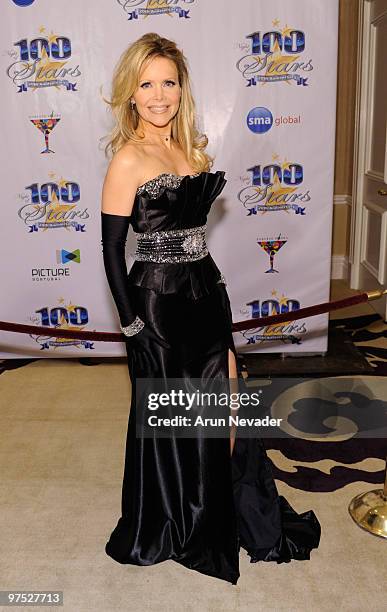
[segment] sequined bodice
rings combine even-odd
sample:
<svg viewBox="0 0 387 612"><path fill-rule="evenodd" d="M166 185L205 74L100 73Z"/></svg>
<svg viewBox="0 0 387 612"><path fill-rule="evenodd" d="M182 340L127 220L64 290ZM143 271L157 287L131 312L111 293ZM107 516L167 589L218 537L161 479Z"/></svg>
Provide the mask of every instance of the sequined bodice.
<svg viewBox="0 0 387 612"><path fill-rule="evenodd" d="M204 172L182 176L170 173L163 173L147 181L137 188L131 215L131 224L137 236L137 251L133 254L134 260L128 278L130 284L141 286L163 294L180 293L196 299L213 291L221 275L205 245L205 228L209 211L213 202L221 192L226 182L224 170L214 172Z"/></svg>
<svg viewBox="0 0 387 612"><path fill-rule="evenodd" d="M157 198L160 194L161 188L168 187L172 189L178 188L180 185L182 180L187 176L191 178L195 177L200 175L202 173L198 173L190 175L178 175L171 173L161 173L152 179L148 180L137 188L136 195L140 195L142 193L146 191L151 199Z"/></svg>
<svg viewBox="0 0 387 612"><path fill-rule="evenodd" d="M202 172L183 176L170 173L162 173L144 183L137 188L131 218L133 229L137 233L182 229L205 225L207 221L207 215L213 202L222 190L226 182L224 170L215 172Z"/></svg>

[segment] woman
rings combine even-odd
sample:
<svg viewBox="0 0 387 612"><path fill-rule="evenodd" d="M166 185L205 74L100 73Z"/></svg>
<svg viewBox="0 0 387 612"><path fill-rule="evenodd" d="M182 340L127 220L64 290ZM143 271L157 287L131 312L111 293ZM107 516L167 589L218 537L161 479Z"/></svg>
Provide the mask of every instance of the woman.
<svg viewBox="0 0 387 612"><path fill-rule="evenodd" d="M109 144L113 154L103 186L101 215L103 255L106 273L125 337L132 391L122 492L122 514L106 545L106 553L120 563L146 565L172 559L189 568L236 584L239 576L239 549L244 547L253 561L263 560L288 561L292 558L308 559L310 550L319 546L320 524L312 511L298 515L277 492L262 440L195 436L189 438L136 435L136 422L145 408L139 400L137 380L147 378L166 380L170 378L237 381L239 373L232 333L231 310L224 279L207 249L205 241L205 226L211 206L225 185L224 171L210 172L213 161L205 151L208 139L196 130L195 111L185 57L173 42L149 32L132 44L122 55L114 73L111 106L116 118L116 125ZM130 223L137 235L135 260L128 276L125 261L125 244Z"/></svg>

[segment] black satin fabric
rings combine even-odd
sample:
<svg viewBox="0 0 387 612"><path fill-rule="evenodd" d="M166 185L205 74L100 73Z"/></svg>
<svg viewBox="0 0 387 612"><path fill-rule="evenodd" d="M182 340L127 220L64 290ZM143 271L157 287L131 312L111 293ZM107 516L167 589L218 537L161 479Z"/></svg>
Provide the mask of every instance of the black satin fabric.
<svg viewBox="0 0 387 612"><path fill-rule="evenodd" d="M127 235L131 217L120 215L108 214L101 211L101 239L104 267L106 276L119 316L121 325L126 326L132 323L135 319L135 314L132 306L127 283L127 271L125 255L125 250Z"/></svg>
<svg viewBox="0 0 387 612"><path fill-rule="evenodd" d="M146 352L137 352L126 343L129 373L132 381L132 398L128 424L122 494L121 516L106 545L106 553L121 564L149 565L172 559L188 568L236 584L239 577L239 553L241 545L247 552L252 563L259 560L285 562L291 559L310 559L310 549L318 547L320 536L320 525L313 511L297 514L283 497L278 495L263 442L259 439L236 438L232 458L229 438L136 438L136 378L152 377L213 378L222 381L228 378L228 349L236 354L231 328L232 318L230 303L225 285L217 282L221 273L209 255L196 263L160 264L135 261L128 275L131 303L138 316L169 344L169 349L156 344ZM203 225L212 204L225 185L224 171L202 173L197 177L184 177L177 189L164 188L157 198L150 198L146 193L136 196L131 218L134 230L139 232L182 228Z"/></svg>

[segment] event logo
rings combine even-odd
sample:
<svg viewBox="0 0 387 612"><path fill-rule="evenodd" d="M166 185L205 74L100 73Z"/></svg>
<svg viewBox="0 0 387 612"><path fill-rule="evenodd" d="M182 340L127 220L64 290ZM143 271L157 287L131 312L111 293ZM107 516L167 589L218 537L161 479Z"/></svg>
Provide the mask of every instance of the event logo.
<svg viewBox="0 0 387 612"><path fill-rule="evenodd" d="M247 211L247 216L254 216L259 212L264 213L276 211L293 211L301 217L305 215L305 204L311 201L310 190L304 188L304 167L299 163L286 160L280 163L278 154L272 154L272 164L262 165L255 165L247 169L251 176L243 179L245 185L239 192L237 197Z"/></svg>
<svg viewBox="0 0 387 612"><path fill-rule="evenodd" d="M264 133L271 129L273 122L273 116L270 110L264 107L255 107L248 113L247 120L247 124L250 130L256 133Z"/></svg>
<svg viewBox="0 0 387 612"><path fill-rule="evenodd" d="M76 263L80 263L80 249L77 249L71 252L68 251L64 249L61 249L56 251L56 257L57 263L67 264L68 263L72 262Z"/></svg>
<svg viewBox="0 0 387 612"><path fill-rule="evenodd" d="M300 125L301 121L301 115L290 115L286 116L280 115L274 119L270 110L264 107L255 107L249 111L246 120L247 125L252 132L260 134L265 133L271 129L274 124L277 127Z"/></svg>
<svg viewBox="0 0 387 612"><path fill-rule="evenodd" d="M274 258L277 254L280 249L287 243L287 238L281 237L281 233L278 237L274 238L258 238L257 242L262 249L269 255L270 263L270 268L264 273L278 273L279 271L274 268Z"/></svg>
<svg viewBox="0 0 387 612"><path fill-rule="evenodd" d="M36 128L40 130L44 136L45 142L45 149L41 151L42 154L49 153L54 153L54 151L49 148L49 136L52 131L60 120L59 116L54 117L53 112L48 116L30 117L30 120Z"/></svg>
<svg viewBox="0 0 387 612"><path fill-rule="evenodd" d="M54 281L58 281L70 276L70 270L67 268L32 268L31 271L32 281L40 281L38 282L47 281L51 282Z"/></svg>
<svg viewBox="0 0 387 612"><path fill-rule="evenodd" d="M35 0L12 0L14 3L15 4L20 7L30 6Z"/></svg>
<svg viewBox="0 0 387 612"><path fill-rule="evenodd" d="M192 4L195 0L117 0L118 4L122 7L124 11L128 16L128 20L138 19L140 15L147 17L151 15L165 15L173 16L174 13L180 18L190 18L190 9L185 9L178 5L183 5ZM134 10L130 10L143 4L147 4L145 8L137 8Z"/></svg>
<svg viewBox="0 0 387 612"><path fill-rule="evenodd" d="M289 85L293 83L307 87L309 78L301 75L311 72L314 68L312 63L312 59L305 57L306 45L306 36L304 32L286 25L280 30L280 19L276 19L272 21L273 30L268 31L256 31L246 36L249 42L243 42L238 45L246 54L239 59L236 66L244 78L247 86L256 86L260 81L262 85L275 82L284 82Z"/></svg>
<svg viewBox="0 0 387 612"><path fill-rule="evenodd" d="M66 348L70 346L81 346L86 349L94 350L94 343L90 341L67 338L54 337L50 335L50 328L57 329L82 331L89 321L88 310L83 306L75 305L70 302L67 306L63 297L58 299L58 306L45 306L35 311L34 315L29 318L34 325L47 327L47 334L41 335L28 334L39 344L42 350L53 348Z"/></svg>
<svg viewBox="0 0 387 612"><path fill-rule="evenodd" d="M70 270L68 266L63 267L37 268L32 268L31 271L32 281L59 281L65 278L70 278ZM71 262L80 263L80 250L78 249L71 252L62 249L56 251L56 260L58 264L68 264Z"/></svg>
<svg viewBox="0 0 387 612"><path fill-rule="evenodd" d="M14 48L6 53L15 60L8 67L6 71L7 75L18 88L17 93L25 92L29 89L35 92L41 88L63 86L69 91L77 91L75 79L81 75L79 64L75 65L69 64L72 56L71 40L67 37L57 35L53 33L46 34L46 27L40 26L38 37L31 39L24 38L14 43Z"/></svg>
<svg viewBox="0 0 387 612"><path fill-rule="evenodd" d="M297 321L289 321L276 324L263 326L239 332L244 336L247 345L259 343L278 341L283 344L301 344L300 336L307 332L305 322ZM239 310L247 319L251 319L285 313L289 313L300 309L300 302L296 299L286 297L283 293L280 297L277 291L273 290L269 299L260 300L256 299L246 304L247 308Z"/></svg>
<svg viewBox="0 0 387 612"><path fill-rule="evenodd" d="M30 193L24 193L19 196L25 203L18 209L18 215L29 229L29 233L37 232L41 230L72 228L77 231L82 233L86 231L85 224L79 222L89 219L88 208L80 208L80 187L78 183L66 180L62 178L58 181L53 180L44 184L34 183L24 188ZM50 178L55 180L55 174L50 172Z"/></svg>

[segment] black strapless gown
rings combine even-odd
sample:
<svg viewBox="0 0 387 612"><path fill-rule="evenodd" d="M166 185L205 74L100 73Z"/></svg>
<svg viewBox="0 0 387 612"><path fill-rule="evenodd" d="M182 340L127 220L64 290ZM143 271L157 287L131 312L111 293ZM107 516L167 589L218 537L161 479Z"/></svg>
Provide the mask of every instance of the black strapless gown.
<svg viewBox="0 0 387 612"><path fill-rule="evenodd" d="M170 350L156 345L151 354L137 353L127 347L128 364L132 385L132 398L128 426L122 494L122 514L106 545L106 553L121 564L149 565L171 559L189 568L236 584L239 576L239 552L241 546L247 551L251 562L264 561L288 562L292 559L310 559L310 550L319 546L321 526L312 510L297 514L283 496L278 494L263 442L258 438L236 438L231 458L229 438L136 438L136 378L158 377L228 378L228 351L236 352L231 331L232 315L225 283L219 282L221 273L209 253L204 259L187 263L159 263L135 261L128 275L128 281L138 315L170 344ZM205 225L212 204L227 182L222 171L183 176L178 185L168 186L166 175L160 175L137 191L132 214L132 224L135 232L171 230Z"/></svg>

